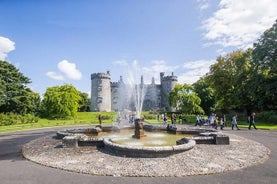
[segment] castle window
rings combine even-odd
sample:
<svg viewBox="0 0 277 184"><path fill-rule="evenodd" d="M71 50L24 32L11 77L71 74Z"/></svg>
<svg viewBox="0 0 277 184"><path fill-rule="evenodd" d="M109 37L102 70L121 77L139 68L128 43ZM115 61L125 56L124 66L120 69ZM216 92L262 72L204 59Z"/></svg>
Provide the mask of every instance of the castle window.
<svg viewBox="0 0 277 184"><path fill-rule="evenodd" d="M97 90L98 88L98 91L102 91L102 86L98 86Z"/></svg>
<svg viewBox="0 0 277 184"><path fill-rule="evenodd" d="M102 97L98 97L97 99L97 103L102 103L103 98Z"/></svg>

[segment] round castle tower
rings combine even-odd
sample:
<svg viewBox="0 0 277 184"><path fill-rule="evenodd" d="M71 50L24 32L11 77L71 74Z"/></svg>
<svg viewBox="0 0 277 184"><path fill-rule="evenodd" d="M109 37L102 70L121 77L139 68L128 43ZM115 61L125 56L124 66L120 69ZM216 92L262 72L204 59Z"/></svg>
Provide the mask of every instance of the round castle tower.
<svg viewBox="0 0 277 184"><path fill-rule="evenodd" d="M174 76L173 71L171 76L164 76L164 72L162 72L160 73L161 87L161 101L162 107L164 107L168 110L173 110L171 109L170 108L168 97L169 94L174 88L177 83L178 79L177 81L177 76Z"/></svg>
<svg viewBox="0 0 277 184"><path fill-rule="evenodd" d="M111 78L110 73L108 70L107 73L97 73L91 74L91 111L103 111L110 112L111 110Z"/></svg>

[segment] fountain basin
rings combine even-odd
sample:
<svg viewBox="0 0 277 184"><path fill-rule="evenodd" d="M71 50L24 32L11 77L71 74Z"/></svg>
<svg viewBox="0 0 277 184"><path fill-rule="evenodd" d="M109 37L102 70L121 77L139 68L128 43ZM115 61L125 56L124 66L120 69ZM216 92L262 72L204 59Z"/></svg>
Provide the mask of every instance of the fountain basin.
<svg viewBox="0 0 277 184"><path fill-rule="evenodd" d="M145 157L149 158L156 157L165 157L174 154L186 151L191 149L195 146L196 142L193 140L184 138L182 138L186 140L181 144L180 145L166 146L140 146L124 145L115 143L116 139L104 139L104 144L106 149L114 153L122 156L133 157Z"/></svg>
<svg viewBox="0 0 277 184"><path fill-rule="evenodd" d="M95 146L110 153L125 157L166 157L170 155L190 150L197 144L218 144L225 145L229 144L229 136L224 135L221 133L211 129L203 128L192 128L192 127L178 129L175 127L168 126L164 132L165 127L154 125L148 125L143 127L147 130L149 130L144 137L139 139L135 138L132 138L133 130L131 126L119 129L118 127L111 126L99 128L99 127L84 129L74 129L57 132L57 138L62 139L62 145L66 148L84 146ZM169 143L162 143L166 140L169 139ZM114 132L110 134L108 136L106 132ZM169 136L171 138L165 138L165 136ZM147 141L150 140L151 144Z"/></svg>

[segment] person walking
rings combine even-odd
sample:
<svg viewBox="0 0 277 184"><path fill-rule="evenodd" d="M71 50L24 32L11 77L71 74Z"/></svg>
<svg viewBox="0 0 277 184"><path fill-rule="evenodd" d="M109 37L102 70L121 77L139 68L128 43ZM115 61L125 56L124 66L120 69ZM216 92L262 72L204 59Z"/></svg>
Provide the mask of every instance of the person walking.
<svg viewBox="0 0 277 184"><path fill-rule="evenodd" d="M231 121L232 126L232 130L233 130L235 126L237 129L238 130L240 130L237 124L237 113L236 115L232 117L232 123Z"/></svg>
<svg viewBox="0 0 277 184"><path fill-rule="evenodd" d="M224 126L225 122L224 124L224 118L220 118L220 129L223 130Z"/></svg>
<svg viewBox="0 0 277 184"><path fill-rule="evenodd" d="M102 127L102 117L100 113L98 116L98 118L100 127Z"/></svg>
<svg viewBox="0 0 277 184"><path fill-rule="evenodd" d="M252 124L253 126L257 131L257 128L256 128L254 119L256 114L255 113L254 111L249 117L248 119L249 123L249 126L248 128L250 131Z"/></svg>

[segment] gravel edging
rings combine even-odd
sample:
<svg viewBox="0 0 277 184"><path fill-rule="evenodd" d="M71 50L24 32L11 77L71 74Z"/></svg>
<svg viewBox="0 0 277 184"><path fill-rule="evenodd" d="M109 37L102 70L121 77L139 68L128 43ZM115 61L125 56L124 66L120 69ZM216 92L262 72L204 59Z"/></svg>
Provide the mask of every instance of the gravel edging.
<svg viewBox="0 0 277 184"><path fill-rule="evenodd" d="M33 140L23 146L22 150L23 156L27 159L42 165L74 172L89 174L94 175L145 177L179 177L193 175L201 175L221 173L240 169L265 162L269 158L270 150L262 144L236 135L228 134L230 138L230 145L210 145L198 144L191 150L173 155L163 158L132 158L114 155L105 150L99 150L94 147L64 148L61 148L61 140L54 139L52 136L48 136Z"/></svg>

